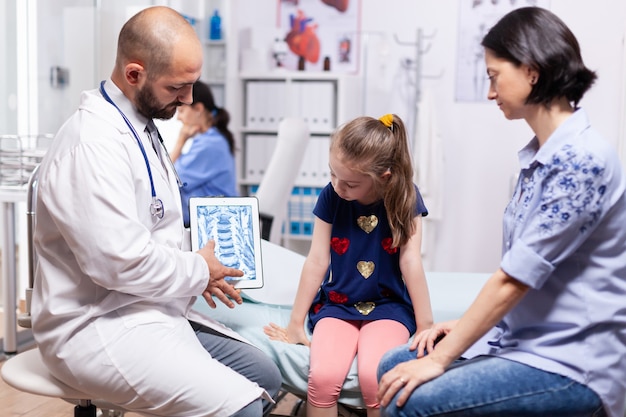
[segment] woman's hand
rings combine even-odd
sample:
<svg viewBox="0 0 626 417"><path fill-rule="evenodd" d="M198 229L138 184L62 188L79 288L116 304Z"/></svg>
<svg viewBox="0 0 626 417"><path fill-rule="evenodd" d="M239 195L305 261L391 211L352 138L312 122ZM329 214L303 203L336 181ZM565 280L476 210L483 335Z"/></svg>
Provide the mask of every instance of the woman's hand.
<svg viewBox="0 0 626 417"><path fill-rule="evenodd" d="M203 256L209 268L210 276L209 281L205 290L202 295L212 309L217 307L212 297L216 297L230 308L234 307L233 299L238 305L243 302L239 291L231 284L223 279L226 277L239 277L243 276L243 271L233 268L227 267L220 263L214 253L215 243L212 239L206 245L196 252Z"/></svg>
<svg viewBox="0 0 626 417"><path fill-rule="evenodd" d="M436 378L444 373L445 367L434 361L428 356L425 357L401 363L383 375L379 383L378 398L382 406L388 405L395 395L403 388L403 391L398 398L397 402L397 406L402 407L406 402L413 390L422 384Z"/></svg>
<svg viewBox="0 0 626 417"><path fill-rule="evenodd" d="M410 346L410 350L417 350L417 358L420 358L433 351L436 343L453 329L459 320L453 320L451 321L437 323L430 328L431 329L424 330L416 334Z"/></svg>
<svg viewBox="0 0 626 417"><path fill-rule="evenodd" d="M288 343L305 345L306 346L310 346L310 342L303 329L301 331L295 330L290 331L290 328L284 328L274 323L270 323L268 326L264 326L263 330L266 335L269 336L270 340L274 340L283 342Z"/></svg>
<svg viewBox="0 0 626 417"><path fill-rule="evenodd" d="M185 141L193 137L199 133L201 133L201 130L202 126L198 124L184 124L181 128L179 134L179 141L180 141L184 144Z"/></svg>
<svg viewBox="0 0 626 417"><path fill-rule="evenodd" d="M378 400L382 406L387 406L393 398L401 389L403 390L399 396L396 403L398 407L402 407L406 402L413 390L422 384L436 378L444 373L446 368L427 356L422 358L401 363L383 375L379 383L378 396Z"/></svg>

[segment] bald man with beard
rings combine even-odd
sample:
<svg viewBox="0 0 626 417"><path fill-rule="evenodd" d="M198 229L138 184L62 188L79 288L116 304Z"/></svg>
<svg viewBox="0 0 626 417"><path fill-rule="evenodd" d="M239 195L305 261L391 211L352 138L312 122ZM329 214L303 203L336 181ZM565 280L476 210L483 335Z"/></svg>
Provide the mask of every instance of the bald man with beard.
<svg viewBox="0 0 626 417"><path fill-rule="evenodd" d="M95 398L99 398L146 416L260 416L269 411L281 384L280 372L270 358L226 327L191 309L198 295L214 308L216 298L231 308L243 301L237 291L223 277L243 275L241 271L226 267L215 258L213 242L196 252L188 252L176 175L161 148L153 119L170 119L179 105L192 103L192 86L202 73L202 46L194 30L178 12L166 7L150 7L136 14L121 28L115 65L110 79L102 81L98 89L83 92L79 108L60 129L39 170L34 243L38 261L32 306L34 336L50 372L61 381Z"/></svg>

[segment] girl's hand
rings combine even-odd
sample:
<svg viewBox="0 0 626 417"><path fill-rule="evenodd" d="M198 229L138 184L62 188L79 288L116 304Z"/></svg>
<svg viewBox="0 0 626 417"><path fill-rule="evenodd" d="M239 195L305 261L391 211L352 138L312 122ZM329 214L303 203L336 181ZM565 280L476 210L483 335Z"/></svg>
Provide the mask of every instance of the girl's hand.
<svg viewBox="0 0 626 417"><path fill-rule="evenodd" d="M306 346L310 346L310 342L307 337L304 331L298 332L297 331L291 332L287 329L280 326L274 323L270 323L268 326L264 326L263 330L266 335L269 336L270 340L274 340L283 342L288 343L305 345Z"/></svg>
<svg viewBox="0 0 626 417"><path fill-rule="evenodd" d="M420 358L433 351L435 344L452 330L458 321L458 320L444 322L435 324L430 329L424 330L416 334L410 346L410 350L417 350L417 358Z"/></svg>
<svg viewBox="0 0 626 417"><path fill-rule="evenodd" d="M402 390L397 400L397 406L402 407L406 402L413 390L422 384L436 378L444 373L445 367L426 356L426 357L401 363L383 375L379 383L378 396L378 400L382 406L387 406L398 392Z"/></svg>

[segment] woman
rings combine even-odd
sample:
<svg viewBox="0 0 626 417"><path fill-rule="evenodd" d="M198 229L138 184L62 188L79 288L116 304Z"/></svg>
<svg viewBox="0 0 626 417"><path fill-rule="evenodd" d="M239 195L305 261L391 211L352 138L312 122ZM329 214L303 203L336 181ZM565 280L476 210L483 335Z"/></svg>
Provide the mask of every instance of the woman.
<svg viewBox="0 0 626 417"><path fill-rule="evenodd" d="M626 180L616 153L590 125L583 109L576 107L597 76L583 64L577 39L557 16L541 8L522 8L505 15L482 40L490 86L488 98L495 101L507 119L524 119L536 135L519 154L521 169L516 190L505 212L503 230L503 256L499 266L461 320L438 324L418 335L412 344L387 353L379 367L379 398L388 416L479 416L624 416L626 373L623 360L626 350ZM481 355L457 361L470 347ZM445 335L434 348L436 339Z"/></svg>
<svg viewBox="0 0 626 417"><path fill-rule="evenodd" d="M200 81L196 81L193 86L193 103L189 105L181 105L178 110L178 118L183 124L177 141L171 152L171 157L183 185L180 189L185 227L189 227L189 198L193 196L237 196L234 150L235 144L233 136L227 127L231 117L226 110L216 106L212 93L208 85ZM189 139L193 139L190 148L183 153L183 148Z"/></svg>

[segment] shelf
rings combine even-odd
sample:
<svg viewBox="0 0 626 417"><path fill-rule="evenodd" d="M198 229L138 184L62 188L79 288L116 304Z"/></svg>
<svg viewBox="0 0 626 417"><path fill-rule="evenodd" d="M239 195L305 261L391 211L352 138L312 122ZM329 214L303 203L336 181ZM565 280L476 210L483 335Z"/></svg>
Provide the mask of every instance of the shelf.
<svg viewBox="0 0 626 417"><path fill-rule="evenodd" d="M224 85L226 84L226 80L222 79L212 78L214 79L206 78L202 80L204 81L204 82L212 86L215 85Z"/></svg>
<svg viewBox="0 0 626 417"><path fill-rule="evenodd" d="M298 234L300 235L293 234L283 233L283 238L285 239L301 241L311 241L312 237L312 235L304 234Z"/></svg>
<svg viewBox="0 0 626 417"><path fill-rule="evenodd" d="M311 180L313 181L297 181L294 185L294 187L309 188L324 188L330 181L330 175L328 177L319 181ZM249 186L258 186L260 182L259 180L249 180L244 178L238 181L238 185L246 187Z"/></svg>
<svg viewBox="0 0 626 417"><path fill-rule="evenodd" d="M266 128L268 129L260 128L254 128L242 127L239 131L244 134L265 134L276 135L278 130L278 122L275 128ZM332 130L317 130L309 132L311 136L320 137L327 137L333 133L334 129Z"/></svg>
<svg viewBox="0 0 626 417"><path fill-rule="evenodd" d="M240 72L240 79L244 81L256 80L265 81L279 81L284 80L307 81L329 81L353 77L355 77L347 74L340 74L329 72L311 72L301 71L279 70L268 72Z"/></svg>
<svg viewBox="0 0 626 417"><path fill-rule="evenodd" d="M225 40L210 40L205 39L203 42L204 45L208 46L225 47L227 44Z"/></svg>

